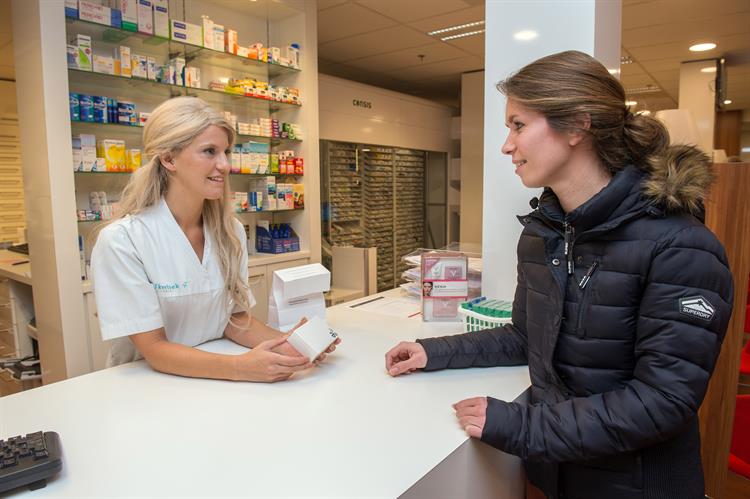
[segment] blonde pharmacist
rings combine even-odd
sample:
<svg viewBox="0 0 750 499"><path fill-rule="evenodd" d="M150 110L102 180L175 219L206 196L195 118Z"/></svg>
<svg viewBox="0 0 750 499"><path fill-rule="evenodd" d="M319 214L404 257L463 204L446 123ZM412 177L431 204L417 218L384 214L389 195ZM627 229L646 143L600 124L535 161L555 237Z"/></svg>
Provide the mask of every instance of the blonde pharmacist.
<svg viewBox="0 0 750 499"><path fill-rule="evenodd" d="M133 175L121 198L119 217L101 230L91 256L94 288L103 340L114 340L109 362L113 365L134 360L142 355L155 370L182 376L268 382L286 380L296 372L312 367L312 360L300 355L286 340L286 336L253 318L251 311L255 301L247 285L248 257L244 230L227 203L228 194L229 152L234 139L234 129L220 114L200 99L180 96L161 104L151 115L145 127L143 139L145 152L152 160ZM243 355L224 355L197 350L194 346L223 337L252 349Z"/></svg>

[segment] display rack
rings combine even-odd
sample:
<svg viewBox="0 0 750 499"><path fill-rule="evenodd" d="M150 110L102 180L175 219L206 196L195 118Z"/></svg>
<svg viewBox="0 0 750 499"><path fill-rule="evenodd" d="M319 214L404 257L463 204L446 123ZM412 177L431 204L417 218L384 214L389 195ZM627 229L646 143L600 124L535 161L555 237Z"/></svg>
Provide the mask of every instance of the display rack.
<svg viewBox="0 0 750 499"><path fill-rule="evenodd" d="M17 115L3 112L0 116L0 241L9 242L21 242L19 235L19 229L25 228L26 214L24 204L24 198L23 179L21 169L21 157Z"/></svg>
<svg viewBox="0 0 750 499"><path fill-rule="evenodd" d="M326 232L333 244L343 246L354 246L361 247L364 243L364 236L362 220L363 214L363 183L362 171L358 166L359 151L354 144L331 142L327 148L327 161L328 167L326 179L330 212L327 222Z"/></svg>
<svg viewBox="0 0 750 499"><path fill-rule="evenodd" d="M401 274L406 267L402 260L403 256L424 245L425 218L425 180L426 156L425 151L341 142L327 141L322 144L323 168L326 174L323 186L322 198L327 204L329 215L322 230L332 244L377 248L377 278L379 291L393 288L401 282Z"/></svg>
<svg viewBox="0 0 750 499"><path fill-rule="evenodd" d="M186 61L186 68L198 68L202 75L201 88L134 77L68 68L68 81L70 93L101 96L134 103L138 111L150 112L166 99L183 95L192 95L202 98L221 111L226 111L236 115L238 122L247 122L255 118L276 118L289 122L298 122L301 102L287 102L207 88L209 82L222 78L252 78L272 84L278 82L286 86L300 86L302 70L296 68L252 59L183 42L99 24L76 18L65 17L66 36L69 40L79 34L91 37L92 55L112 55L119 46L129 46L132 54L153 57L159 66L178 56ZM106 191L108 201L116 201L131 172L111 171L78 171L74 174L77 210L85 209L89 191ZM113 139L124 140L126 149L134 148L143 151L142 142L143 126L71 120L72 135L93 134L98 139ZM266 209L258 211L237 211L237 216L245 225L254 225L257 218L270 218L271 222L291 222L299 234L309 234L299 226L307 222L306 217L293 215L298 209ZM278 183L304 183L304 174L274 173L252 174L238 173L229 175L230 191L245 192L249 190L248 180L270 176L279 177ZM303 139L260 135L236 134L236 143L252 141L269 144L269 155L279 149L293 150L298 157ZM211 9L209 5L187 1L178 5L171 5L170 18L185 16L186 8ZM245 33L245 39L254 37L265 45L272 45L269 19L262 23L263 29L257 33ZM86 242L90 242L89 233L99 220L79 220L78 227ZM87 256L92 248L86 247Z"/></svg>
<svg viewBox="0 0 750 499"><path fill-rule="evenodd" d="M397 256L395 273L400 283L400 275L408 266L401 257L412 252L423 245L425 229L425 200L424 196L425 184L425 152L407 149L394 149L394 156L395 169L394 176L395 202L395 252Z"/></svg>

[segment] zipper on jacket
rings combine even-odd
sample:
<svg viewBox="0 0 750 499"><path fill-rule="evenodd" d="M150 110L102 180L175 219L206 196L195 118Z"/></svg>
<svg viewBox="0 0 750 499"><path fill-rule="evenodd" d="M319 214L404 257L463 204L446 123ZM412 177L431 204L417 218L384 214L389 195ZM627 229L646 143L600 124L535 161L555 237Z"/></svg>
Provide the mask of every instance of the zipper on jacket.
<svg viewBox="0 0 750 499"><path fill-rule="evenodd" d="M589 282L599 263L596 259L581 280L579 284L579 289L583 290Z"/></svg>
<svg viewBox="0 0 750 499"><path fill-rule="evenodd" d="M574 232L574 228L566 221L563 222L564 234L564 251L566 259L567 267L567 271L568 275L574 275L573 250Z"/></svg>
<svg viewBox="0 0 750 499"><path fill-rule="evenodd" d="M587 286L599 265L599 260L597 257L594 261L578 284L579 289L583 291L579 305L578 315L576 324L575 333L579 338L585 338L585 332L582 327L583 316L587 308L588 289Z"/></svg>

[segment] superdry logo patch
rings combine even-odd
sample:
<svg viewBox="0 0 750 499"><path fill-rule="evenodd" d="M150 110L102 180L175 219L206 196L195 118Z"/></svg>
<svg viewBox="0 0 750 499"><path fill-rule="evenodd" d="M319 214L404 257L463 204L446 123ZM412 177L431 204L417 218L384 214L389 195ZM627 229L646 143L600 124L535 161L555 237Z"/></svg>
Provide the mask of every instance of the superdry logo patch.
<svg viewBox="0 0 750 499"><path fill-rule="evenodd" d="M707 300L699 295L697 296L687 297L679 300L679 309L680 313L696 317L705 321L710 322L715 313L715 307Z"/></svg>

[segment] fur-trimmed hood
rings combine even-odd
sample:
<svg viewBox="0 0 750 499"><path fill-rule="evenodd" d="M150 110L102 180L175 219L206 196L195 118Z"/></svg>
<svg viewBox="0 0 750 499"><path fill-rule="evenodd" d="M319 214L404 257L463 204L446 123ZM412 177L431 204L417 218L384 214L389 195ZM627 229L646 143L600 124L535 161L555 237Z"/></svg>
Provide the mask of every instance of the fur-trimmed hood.
<svg viewBox="0 0 750 499"><path fill-rule="evenodd" d="M664 154L649 162L646 178L643 184L643 195L660 208L669 213L684 212L699 216L703 210L703 202L714 179L709 157L694 146L677 145L668 148Z"/></svg>

